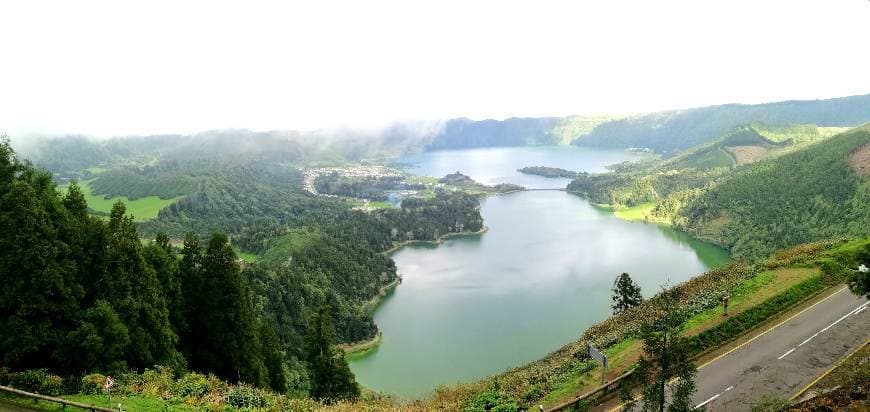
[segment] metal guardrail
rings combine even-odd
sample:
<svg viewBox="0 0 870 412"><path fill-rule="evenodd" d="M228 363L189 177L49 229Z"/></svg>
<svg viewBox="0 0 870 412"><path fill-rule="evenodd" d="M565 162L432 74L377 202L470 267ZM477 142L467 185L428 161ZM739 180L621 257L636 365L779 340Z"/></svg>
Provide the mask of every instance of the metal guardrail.
<svg viewBox="0 0 870 412"><path fill-rule="evenodd" d="M59 398L47 396L35 393L28 392L21 390L5 386L0 386L0 391L10 393L18 396L30 398L36 400L41 400L51 402L58 403L64 406L70 406L92 411L97 412L118 412L117 410L108 408L101 407L94 405L86 404Z"/></svg>
<svg viewBox="0 0 870 412"><path fill-rule="evenodd" d="M632 369L627 372L612 380L606 382L602 385L587 393L548 409L547 412L552 412L565 410L567 408L589 399L597 399L611 394L619 388L620 382L629 377L633 373L634 369Z"/></svg>

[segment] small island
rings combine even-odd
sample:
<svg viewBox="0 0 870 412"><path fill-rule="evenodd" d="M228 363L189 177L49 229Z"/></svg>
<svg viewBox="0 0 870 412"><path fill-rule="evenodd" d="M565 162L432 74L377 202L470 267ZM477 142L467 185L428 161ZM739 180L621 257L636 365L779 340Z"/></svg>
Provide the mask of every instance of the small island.
<svg viewBox="0 0 870 412"><path fill-rule="evenodd" d="M455 173L446 175L442 178L438 180L438 183L456 187L468 191L489 194L501 194L525 190L525 187L518 185L507 183L502 183L490 186L482 184L457 171Z"/></svg>
<svg viewBox="0 0 870 412"><path fill-rule="evenodd" d="M551 178L568 178L572 179L577 178L578 172L571 171L566 169L543 166L528 166L517 170L521 173L536 175Z"/></svg>

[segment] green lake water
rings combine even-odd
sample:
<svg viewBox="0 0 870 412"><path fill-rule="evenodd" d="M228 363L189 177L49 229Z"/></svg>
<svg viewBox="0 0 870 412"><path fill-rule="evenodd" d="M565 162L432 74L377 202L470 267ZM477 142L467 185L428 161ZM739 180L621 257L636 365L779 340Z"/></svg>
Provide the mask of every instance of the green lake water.
<svg viewBox="0 0 870 412"><path fill-rule="evenodd" d="M539 358L580 336L584 329L610 314L610 288L617 273L628 272L641 285L646 296L653 294L664 282L678 283L728 260L727 252L661 225L621 221L574 195L555 191L534 191L491 197L482 202L481 211L488 231L481 235L452 238L439 245L415 244L392 254L404 282L375 310L374 318L384 337L379 347L361 356L350 355L350 365L360 383L370 388L405 398L422 397L441 384L471 381ZM438 176L430 162L437 162L442 169L462 172L489 184L488 176L500 176L502 182L521 183L530 181L510 174L516 164L561 167L570 169L600 171L603 165L632 157L624 152L581 150L574 152L585 160L577 162L565 148L552 148L554 161L546 162L546 148L516 149L483 149L425 154L415 158L416 173ZM461 166L475 156L477 175ZM486 169L480 163L486 163L487 151L498 154ZM535 157L529 164L524 157Z"/></svg>

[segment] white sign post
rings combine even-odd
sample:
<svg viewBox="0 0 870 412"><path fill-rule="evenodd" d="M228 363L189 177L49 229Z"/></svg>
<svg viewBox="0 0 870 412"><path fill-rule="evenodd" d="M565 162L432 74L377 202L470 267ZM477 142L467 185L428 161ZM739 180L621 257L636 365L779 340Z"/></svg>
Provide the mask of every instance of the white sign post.
<svg viewBox="0 0 870 412"><path fill-rule="evenodd" d="M601 351L594 347L591 343L587 343L587 352L590 357L600 362L602 366L601 379L602 386L604 383L606 367L607 367L607 358L605 354Z"/></svg>
<svg viewBox="0 0 870 412"><path fill-rule="evenodd" d="M104 386L107 392L108 396L108 404L111 405L111 389L114 385L115 383L114 379L110 376L106 376L106 378Z"/></svg>

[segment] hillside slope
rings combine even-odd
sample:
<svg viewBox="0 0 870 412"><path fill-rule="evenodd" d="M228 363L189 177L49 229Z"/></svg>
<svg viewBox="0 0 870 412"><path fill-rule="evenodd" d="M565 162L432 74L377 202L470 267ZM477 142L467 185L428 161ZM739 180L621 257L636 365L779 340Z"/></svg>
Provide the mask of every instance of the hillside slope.
<svg viewBox="0 0 870 412"><path fill-rule="evenodd" d="M723 134L737 126L758 122L774 125L794 123L812 123L821 126L856 126L870 121L870 95L861 95L832 99L808 101L789 101L755 105L732 104L654 113L603 123L573 144L585 146L619 148L642 147L665 153L683 150L698 145Z"/></svg>
<svg viewBox="0 0 870 412"><path fill-rule="evenodd" d="M857 173L850 161L852 154L870 144L870 124L838 135L822 142L776 158L761 161L748 167L738 169L735 173L700 195L678 213L685 219L682 227L694 235L713 241L729 248L735 256L752 258L766 255L777 249L833 236L870 236L870 179Z"/></svg>

